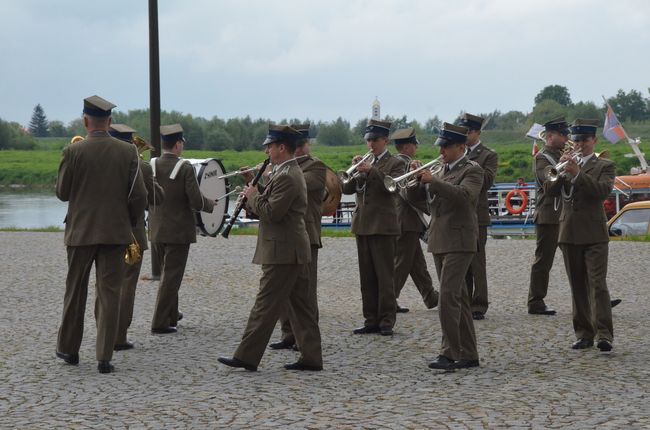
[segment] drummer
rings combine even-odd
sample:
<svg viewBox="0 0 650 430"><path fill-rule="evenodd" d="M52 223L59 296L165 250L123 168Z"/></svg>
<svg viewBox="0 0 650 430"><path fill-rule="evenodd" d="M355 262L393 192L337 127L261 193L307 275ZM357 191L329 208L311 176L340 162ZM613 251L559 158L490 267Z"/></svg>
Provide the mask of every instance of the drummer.
<svg viewBox="0 0 650 430"><path fill-rule="evenodd" d="M150 213L150 239L160 258L161 264L161 278L153 318L151 331L155 334L175 333L177 324L184 316L178 310L178 294L188 257L190 244L196 242L196 226L194 211L212 212L216 201L208 199L201 194L194 169L190 163L180 158L184 145L183 130L180 124L160 126L162 157L150 160L155 177L165 191L165 202Z"/></svg>

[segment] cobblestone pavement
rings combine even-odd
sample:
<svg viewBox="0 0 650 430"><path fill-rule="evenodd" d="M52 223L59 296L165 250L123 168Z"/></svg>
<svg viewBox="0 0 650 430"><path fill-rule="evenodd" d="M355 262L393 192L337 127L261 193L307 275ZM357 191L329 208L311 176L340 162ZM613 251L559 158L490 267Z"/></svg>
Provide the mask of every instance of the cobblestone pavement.
<svg viewBox="0 0 650 430"><path fill-rule="evenodd" d="M559 310L556 317L531 316L526 313L527 279L535 243L529 240L489 240L487 248L491 303L486 319L476 323L481 368L447 373L429 370L426 364L437 355L441 336L437 310L426 310L410 280L399 303L412 309L409 314L399 314L394 337L352 336L351 329L362 323L354 239L325 239L320 261L319 297L325 368L321 373L286 372L281 365L294 361L296 353L267 351L257 373L231 369L216 363L218 355L231 355L239 341L258 286L259 267L250 264L256 237L202 238L192 248L180 299L184 318L176 335L152 336L149 331L157 284L143 281L138 285L135 318L129 338L137 343L135 350L114 353L115 374L98 375L94 353L95 331L92 316L94 294L91 281L80 364L72 367L53 357L61 312L66 268L62 233L0 233L0 253L2 260L0 329L5 339L0 350L0 428L101 427L170 428L204 427L251 428L500 428L505 427L524 428L650 428L650 365L648 290L650 244L611 242L608 280L612 296L624 299L614 311L615 351L605 356L595 349L573 352L570 295L560 255L553 269L548 304ZM149 252L143 266L149 269Z"/></svg>

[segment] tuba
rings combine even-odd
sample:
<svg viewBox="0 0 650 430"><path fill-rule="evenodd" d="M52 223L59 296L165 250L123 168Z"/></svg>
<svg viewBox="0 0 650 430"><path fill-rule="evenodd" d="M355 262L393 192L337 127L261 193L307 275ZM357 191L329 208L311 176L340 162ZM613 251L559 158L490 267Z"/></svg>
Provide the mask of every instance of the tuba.
<svg viewBox="0 0 650 430"><path fill-rule="evenodd" d="M144 152L148 150L152 150L153 148L154 147L143 138L134 134L132 138L132 142L137 148L139 155L142 156Z"/></svg>

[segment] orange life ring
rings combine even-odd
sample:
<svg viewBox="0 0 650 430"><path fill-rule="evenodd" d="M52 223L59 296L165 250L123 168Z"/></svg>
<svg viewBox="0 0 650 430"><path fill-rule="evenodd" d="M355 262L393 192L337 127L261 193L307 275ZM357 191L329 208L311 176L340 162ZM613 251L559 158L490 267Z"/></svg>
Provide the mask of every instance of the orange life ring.
<svg viewBox="0 0 650 430"><path fill-rule="evenodd" d="M507 211L512 215L518 215L524 212L527 206L528 200L528 196L523 190L519 189L513 189L506 195L505 199L505 203ZM517 209L513 208L512 203L511 205L511 200L515 195L519 196L522 201L521 206Z"/></svg>

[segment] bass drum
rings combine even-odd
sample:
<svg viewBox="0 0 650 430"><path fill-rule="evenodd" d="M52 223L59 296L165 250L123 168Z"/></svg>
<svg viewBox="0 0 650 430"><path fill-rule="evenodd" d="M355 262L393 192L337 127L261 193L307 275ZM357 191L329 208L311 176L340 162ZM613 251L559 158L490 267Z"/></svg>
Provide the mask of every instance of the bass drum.
<svg viewBox="0 0 650 430"><path fill-rule="evenodd" d="M220 160L212 158L203 160L193 159L188 159L194 169L201 193L207 198L213 200L220 199L215 205L212 213L204 212L195 212L197 233L203 236L207 236L216 237L224 225L229 203L229 196L223 197L229 190L229 183L227 178L218 179L225 174L225 170Z"/></svg>
<svg viewBox="0 0 650 430"><path fill-rule="evenodd" d="M323 216L332 216L335 214L340 202L342 193L342 187L338 175L327 166L326 173L325 190L321 210Z"/></svg>

